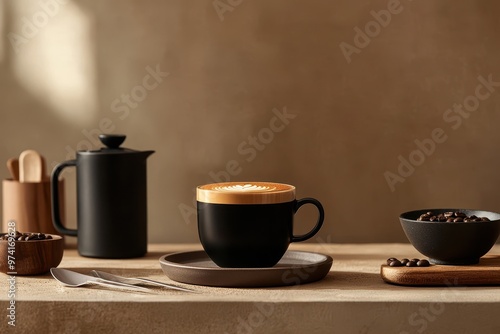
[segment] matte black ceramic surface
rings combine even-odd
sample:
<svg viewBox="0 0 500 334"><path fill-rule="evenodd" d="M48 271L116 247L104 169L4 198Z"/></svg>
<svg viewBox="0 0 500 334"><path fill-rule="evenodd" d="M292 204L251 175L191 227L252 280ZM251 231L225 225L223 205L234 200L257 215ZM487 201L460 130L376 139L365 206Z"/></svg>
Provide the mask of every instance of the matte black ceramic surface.
<svg viewBox="0 0 500 334"><path fill-rule="evenodd" d="M429 209L407 212L400 215L400 221L403 229L407 237L414 247L421 253L428 257L431 262L435 264L454 265L464 265L475 264L479 262L479 258L486 254L496 242L500 233L500 214L487 211L450 208L446 209ZM479 217L487 217L492 221L480 222L442 222L416 221L421 214L431 211L436 214L453 211L460 211L464 213L468 216L475 215Z"/></svg>
<svg viewBox="0 0 500 334"><path fill-rule="evenodd" d="M81 256L108 258L127 258L143 256L147 251L147 194L146 159L154 151L135 151L117 147L123 141L125 136L113 135L101 135L100 140L112 146L93 151L79 151L75 160L66 161L56 166L51 176L52 188L52 212L54 226L60 233L73 236L78 236L78 250ZM77 229L68 229L62 224L59 214L57 181L62 170L70 166L76 166L77 180Z"/></svg>
<svg viewBox="0 0 500 334"><path fill-rule="evenodd" d="M307 240L319 231L323 223L324 213L321 205L316 199L306 198L283 203L265 204L218 204L199 202L197 204L199 238L206 252L215 263L221 267L272 267L278 262L286 251L290 243ZM310 202L318 208L319 216L315 227L307 235L299 236L293 236L293 217L299 207Z"/></svg>

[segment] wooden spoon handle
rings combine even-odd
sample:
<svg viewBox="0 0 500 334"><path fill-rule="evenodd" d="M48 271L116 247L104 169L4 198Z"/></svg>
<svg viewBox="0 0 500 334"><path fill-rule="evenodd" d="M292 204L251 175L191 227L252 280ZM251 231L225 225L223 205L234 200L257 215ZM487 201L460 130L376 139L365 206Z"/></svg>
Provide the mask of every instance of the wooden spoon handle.
<svg viewBox="0 0 500 334"><path fill-rule="evenodd" d="M43 163L42 158L39 153L33 150L26 150L21 153L19 159L19 178L20 182L42 182Z"/></svg>
<svg viewBox="0 0 500 334"><path fill-rule="evenodd" d="M42 165L41 174L41 180L43 181L48 180L49 176L47 174L46 160L44 156L40 155Z"/></svg>
<svg viewBox="0 0 500 334"><path fill-rule="evenodd" d="M10 173L13 180L18 181L19 179L19 162L18 158L10 158L7 162L7 167Z"/></svg>

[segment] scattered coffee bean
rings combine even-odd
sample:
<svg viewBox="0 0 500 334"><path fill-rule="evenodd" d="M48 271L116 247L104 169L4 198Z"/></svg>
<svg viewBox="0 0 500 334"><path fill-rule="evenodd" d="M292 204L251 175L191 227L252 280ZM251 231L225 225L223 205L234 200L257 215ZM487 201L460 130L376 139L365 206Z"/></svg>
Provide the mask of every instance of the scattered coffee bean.
<svg viewBox="0 0 500 334"><path fill-rule="evenodd" d="M491 221L486 217L478 217L475 215L468 216L464 213L459 211L453 212L448 212L437 214L437 215L429 211L421 215L417 219L417 221L445 222L470 222Z"/></svg>
<svg viewBox="0 0 500 334"><path fill-rule="evenodd" d="M10 235L6 233L4 233L0 234L0 240L8 240L11 236L14 240L21 241L32 241L43 240L52 239L52 236L48 234L40 233L23 233L16 231L15 235Z"/></svg>
<svg viewBox="0 0 500 334"><path fill-rule="evenodd" d="M396 259L392 261L389 264L389 266L394 267L398 267L402 266L402 263L398 260Z"/></svg>
<svg viewBox="0 0 500 334"><path fill-rule="evenodd" d="M403 266L410 267L426 267L430 266L429 260L423 259L414 258L410 260L406 258L401 259L401 261L396 258L392 257L386 261L389 266L392 267L399 267Z"/></svg>
<svg viewBox="0 0 500 334"><path fill-rule="evenodd" d="M417 266L420 267L428 267L430 264L428 260L423 259L418 261L417 262Z"/></svg>
<svg viewBox="0 0 500 334"><path fill-rule="evenodd" d="M406 263L406 267L415 267L417 266L417 262L413 260L411 260Z"/></svg>

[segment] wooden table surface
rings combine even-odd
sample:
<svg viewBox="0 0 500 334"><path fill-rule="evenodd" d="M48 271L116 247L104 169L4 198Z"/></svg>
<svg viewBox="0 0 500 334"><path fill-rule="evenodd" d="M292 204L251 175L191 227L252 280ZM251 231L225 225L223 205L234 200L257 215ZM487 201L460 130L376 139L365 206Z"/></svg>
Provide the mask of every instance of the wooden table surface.
<svg viewBox="0 0 500 334"><path fill-rule="evenodd" d="M331 255L334 260L331 270L322 281L299 286L264 288L219 288L187 285L174 282L162 273L158 259L168 253L202 249L198 244L149 244L147 256L137 259L111 260L80 257L75 249L66 249L60 267L88 273L94 268L127 276L144 277L190 287L202 293L194 294L168 290L158 290L156 294L145 294L111 290L104 288L71 288L62 286L48 274L30 277L21 276L15 277L15 297L11 298L8 293L10 287L9 276L0 273L0 333L16 332L21 333L286 333L493 333L500 333L500 287L493 286L479 287L404 287L384 283L380 276L380 267L388 257L423 257L409 244L335 244L304 243L291 245L290 249L311 251ZM15 329L7 323L11 299L15 300ZM500 254L500 245L496 245L489 254Z"/></svg>

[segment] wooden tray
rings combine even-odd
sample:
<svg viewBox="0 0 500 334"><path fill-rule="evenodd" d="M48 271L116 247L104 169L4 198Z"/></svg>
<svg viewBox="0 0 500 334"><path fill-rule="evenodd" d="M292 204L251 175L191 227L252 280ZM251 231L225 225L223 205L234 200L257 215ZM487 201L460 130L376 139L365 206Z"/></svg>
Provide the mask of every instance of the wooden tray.
<svg viewBox="0 0 500 334"><path fill-rule="evenodd" d="M409 286L441 286L500 285L500 255L492 255L481 258L479 264L467 266L456 266L434 265L427 267L391 267L387 265L382 265L380 273L382 278L386 283Z"/></svg>

